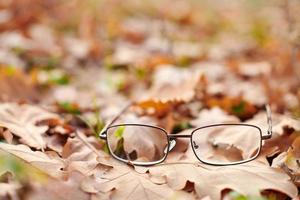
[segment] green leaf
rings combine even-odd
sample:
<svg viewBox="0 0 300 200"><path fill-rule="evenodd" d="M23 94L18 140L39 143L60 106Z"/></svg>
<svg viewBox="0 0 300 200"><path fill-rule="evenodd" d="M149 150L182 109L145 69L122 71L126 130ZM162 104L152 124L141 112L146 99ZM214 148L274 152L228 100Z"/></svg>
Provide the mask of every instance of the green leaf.
<svg viewBox="0 0 300 200"><path fill-rule="evenodd" d="M230 192L229 195L230 199L235 200L268 200L267 198L260 196L245 196L238 193L234 191Z"/></svg>
<svg viewBox="0 0 300 200"><path fill-rule="evenodd" d="M109 154L109 151L108 144L105 142L103 150L105 152L108 154Z"/></svg>
<svg viewBox="0 0 300 200"><path fill-rule="evenodd" d="M69 102L59 102L58 105L63 111L73 114L81 114L81 112L78 107L74 104Z"/></svg>
<svg viewBox="0 0 300 200"><path fill-rule="evenodd" d="M70 80L69 81L69 77L68 77L64 75L64 76L59 77L54 79L50 79L50 83L54 83L58 85L65 85L69 84Z"/></svg>
<svg viewBox="0 0 300 200"><path fill-rule="evenodd" d="M119 155L125 155L124 152L125 152L124 149L124 138L122 138L118 141L117 145L116 150L115 148L114 154L119 156L122 157L124 157Z"/></svg>
<svg viewBox="0 0 300 200"><path fill-rule="evenodd" d="M70 83L70 76L63 71L58 69L46 68L40 71L39 70L38 77L38 81L42 84L47 84L62 85L66 85Z"/></svg>
<svg viewBox="0 0 300 200"><path fill-rule="evenodd" d="M233 113L238 115L242 114L245 110L246 105L244 101L242 101L237 105L232 106L232 111Z"/></svg>
<svg viewBox="0 0 300 200"><path fill-rule="evenodd" d="M175 134L180 132L186 129L191 128L192 128L191 124L189 122L185 121L181 122L180 122L176 124L175 125L172 131L172 134Z"/></svg>
<svg viewBox="0 0 300 200"><path fill-rule="evenodd" d="M116 131L114 133L115 136L119 139L123 138L123 133L125 129L125 126L122 126L118 127Z"/></svg>

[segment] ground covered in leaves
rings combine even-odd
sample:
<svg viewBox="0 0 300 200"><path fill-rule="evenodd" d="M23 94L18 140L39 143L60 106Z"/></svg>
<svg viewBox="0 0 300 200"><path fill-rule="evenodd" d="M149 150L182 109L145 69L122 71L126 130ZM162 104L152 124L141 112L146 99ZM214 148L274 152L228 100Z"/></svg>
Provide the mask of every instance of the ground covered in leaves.
<svg viewBox="0 0 300 200"><path fill-rule="evenodd" d="M49 0L11 0L0 2L0 193L0 199L35 199L68 199L77 200L127 199L131 200L152 199L192 199L214 200L221 199L236 200L299 199L300 175L300 50L299 15L300 5L297 0L245 1L157 1L153 0L137 1L73 0L69 1ZM117 161L109 155L105 142L99 138L99 133L108 121L130 102L135 103L118 121L122 122L151 124L159 126L174 134L187 134L197 127L218 123L248 123L260 126L266 135L268 127L264 104L269 103L273 112L273 137L263 143L262 151L258 158L246 164L220 167L206 165L198 161L186 139L177 139L177 144L163 164L150 167L132 167ZM126 145L135 146L137 142L133 139L127 141Z"/></svg>

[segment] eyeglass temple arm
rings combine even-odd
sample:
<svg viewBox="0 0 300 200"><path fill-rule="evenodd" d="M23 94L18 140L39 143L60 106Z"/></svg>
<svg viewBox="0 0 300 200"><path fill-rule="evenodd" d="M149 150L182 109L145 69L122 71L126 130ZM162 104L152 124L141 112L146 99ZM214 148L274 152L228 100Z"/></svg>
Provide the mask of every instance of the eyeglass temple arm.
<svg viewBox="0 0 300 200"><path fill-rule="evenodd" d="M113 123L119 119L121 115L127 111L129 107L130 107L135 103L131 102L128 104L121 110L120 111L114 118L109 121L110 122L106 124L100 133L99 136L102 139L106 139L106 134L107 128L113 124Z"/></svg>
<svg viewBox="0 0 300 200"><path fill-rule="evenodd" d="M267 135L263 135L262 138L263 140L268 139L270 139L272 136L272 119L271 115L272 115L270 106L269 106L267 103L265 107L266 109L267 116L268 128Z"/></svg>

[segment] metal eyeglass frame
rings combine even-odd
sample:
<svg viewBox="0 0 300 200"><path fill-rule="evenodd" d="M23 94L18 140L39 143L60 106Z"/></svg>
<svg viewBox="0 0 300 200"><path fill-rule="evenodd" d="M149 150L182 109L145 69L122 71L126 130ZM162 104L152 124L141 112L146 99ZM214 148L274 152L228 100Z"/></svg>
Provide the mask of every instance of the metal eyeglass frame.
<svg viewBox="0 0 300 200"><path fill-rule="evenodd" d="M269 104L265 105L267 116L268 129L266 135L262 135L262 131L260 127L251 124L235 123L225 123L215 124L199 127L194 129L190 134L182 135L174 134L170 134L164 129L160 127L151 125L141 124L133 124L135 123L127 124L123 124L111 125L116 121L117 121L122 114L127 111L128 108L134 104L130 102L130 104L120 111L120 113L113 118L102 130L99 135L100 138L106 140L107 145L108 144L107 133L108 129L115 127L122 126L139 126L153 128L161 130L166 136L168 144L167 145L164 157L158 161L146 162L132 161L120 158L114 154L108 145L108 149L111 155L116 159L122 162L126 163L130 165L143 166L149 166L159 164L165 161L167 157L169 152L175 145L170 142L177 138L190 138L192 149L195 155L199 161L205 164L216 166L224 166L241 164L252 161L257 158L261 151L262 145L262 141L272 138L272 125L271 110ZM222 164L223 163L212 163L201 160L196 153L193 143L193 134L197 131L201 129L212 127L216 127L217 126L244 126L256 128L259 132L260 136L260 146L258 151L255 156L249 159L235 162Z"/></svg>

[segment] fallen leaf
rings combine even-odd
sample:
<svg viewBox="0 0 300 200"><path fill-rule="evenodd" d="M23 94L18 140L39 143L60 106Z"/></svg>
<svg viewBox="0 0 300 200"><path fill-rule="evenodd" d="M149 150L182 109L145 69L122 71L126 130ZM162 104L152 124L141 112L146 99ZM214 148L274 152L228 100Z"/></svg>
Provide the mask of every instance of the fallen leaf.
<svg viewBox="0 0 300 200"><path fill-rule="evenodd" d="M205 105L210 108L217 106L221 108L227 112L228 113L236 116L242 119L243 120L251 118L258 112L257 108L252 104L240 97L216 97L212 96L214 97L209 97L205 99Z"/></svg>
<svg viewBox="0 0 300 200"><path fill-rule="evenodd" d="M181 101L173 100L164 101L152 99L148 99L150 100L145 100L137 103L136 106L139 110L140 109L142 114L145 113L149 115L152 115L160 117L165 115L170 112L178 105L182 103Z"/></svg>
<svg viewBox="0 0 300 200"><path fill-rule="evenodd" d="M38 107L24 104L22 105L14 104L10 104L0 104L0 126L8 129L12 133L17 136L21 138L21 141L25 144L29 145L30 147L34 147L38 149L43 149L46 147L46 143L43 138L43 134L47 131L48 127L46 126L37 126L36 123L40 121L52 118L57 118L57 116Z"/></svg>
<svg viewBox="0 0 300 200"><path fill-rule="evenodd" d="M198 197L201 198L208 196L213 199L221 199L221 192L226 189L231 189L243 195L259 195L264 190L273 190L282 192L292 198L296 198L298 191L294 184L290 181L288 176L278 169L275 169L260 163L254 161L248 164L222 167L215 167L192 163L183 163L163 165L151 168L150 169L150 174L154 181L158 177L164 178L166 183L174 190L179 190L183 189L188 181L195 183L195 190Z"/></svg>
<svg viewBox="0 0 300 200"><path fill-rule="evenodd" d="M51 149L61 155L63 150L63 147L66 142L67 139L64 137L60 135L56 134L54 135L52 135L46 138L47 147Z"/></svg>
<svg viewBox="0 0 300 200"><path fill-rule="evenodd" d="M300 145L300 137L298 136L293 142L291 146L287 151L288 152L283 152L278 156L275 158L272 164L272 166L279 167L286 171L286 172L291 178L295 184L299 187L300 185L300 157L299 153Z"/></svg>
<svg viewBox="0 0 300 200"><path fill-rule="evenodd" d="M272 114L272 129L273 133L272 138L269 139L264 141L263 146L263 151L262 153L267 155L268 156L272 156L278 153L285 151L287 151L290 146L297 135L293 132L300 130L299 123L298 121L287 116L278 114ZM252 124L257 126L261 128L262 132L262 135L267 135L268 125L265 112L261 112L257 114L251 119L244 122L250 124Z"/></svg>
<svg viewBox="0 0 300 200"><path fill-rule="evenodd" d="M101 146L98 140L94 137L84 138L85 141L94 144L92 148L95 148L95 151L83 143L80 139L76 137L77 138L69 138L63 148L62 153L62 158L65 159L66 165L66 170L70 172L73 171L78 171L85 175L90 175L95 168L99 165L103 164L105 165L110 162L108 162L109 155L101 150L100 149ZM101 157L101 163L99 160Z"/></svg>
<svg viewBox="0 0 300 200"><path fill-rule="evenodd" d="M24 145L13 145L0 142L0 150L7 153L11 154L23 160L27 163L31 164L46 173L52 176L53 177L61 177L63 174L63 170L65 166L64 162L60 159L56 158L53 158L42 152L38 151L32 151L28 146Z"/></svg>
<svg viewBox="0 0 300 200"><path fill-rule="evenodd" d="M7 66L4 67L0 66L0 101L18 101L23 100L33 102L37 101L40 97L38 96L38 92L35 85L33 83L29 76L19 69Z"/></svg>
<svg viewBox="0 0 300 200"><path fill-rule="evenodd" d="M104 193L111 192L111 198L116 200L120 199L137 200L144 199L151 200L155 200L168 199L173 194L173 190L172 190L165 184L161 184L157 185L150 180L149 179L147 174L140 174L129 167L125 165L121 166L115 168L104 171L101 169L96 170L92 176L86 178L82 183L82 189L87 192L94 193Z"/></svg>

